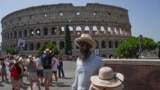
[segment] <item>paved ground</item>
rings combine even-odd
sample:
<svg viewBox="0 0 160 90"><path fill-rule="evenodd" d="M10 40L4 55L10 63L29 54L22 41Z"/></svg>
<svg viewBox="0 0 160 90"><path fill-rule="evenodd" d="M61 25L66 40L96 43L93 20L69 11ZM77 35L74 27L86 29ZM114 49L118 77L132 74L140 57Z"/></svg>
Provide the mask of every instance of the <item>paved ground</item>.
<svg viewBox="0 0 160 90"><path fill-rule="evenodd" d="M73 84L75 72L74 73L75 69L75 62L73 61L64 61L64 65L63 69L64 67L65 78L60 78L59 77L58 82L57 86L53 80L52 85L50 85L50 90L71 90L71 85ZM12 90L12 89L10 82L10 78L8 82L2 82L2 80L0 77L0 90ZM22 90L30 90L29 83L26 79L26 77L24 77L23 80L24 83L21 89ZM36 82L34 85L34 90L38 90L38 87L36 86ZM43 86L41 86L41 90L45 90ZM9 79L9 75L7 76ZM9 74L9 72L7 73Z"/></svg>

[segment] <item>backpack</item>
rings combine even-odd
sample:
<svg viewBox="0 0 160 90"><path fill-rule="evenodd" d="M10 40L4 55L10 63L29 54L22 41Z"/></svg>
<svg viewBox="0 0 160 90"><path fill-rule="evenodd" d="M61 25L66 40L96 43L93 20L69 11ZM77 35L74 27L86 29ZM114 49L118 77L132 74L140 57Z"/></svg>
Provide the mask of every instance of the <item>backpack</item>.
<svg viewBox="0 0 160 90"><path fill-rule="evenodd" d="M11 77L16 78L22 73L21 70L21 68L17 65L19 64L15 64L11 69Z"/></svg>
<svg viewBox="0 0 160 90"><path fill-rule="evenodd" d="M46 67L50 67L51 65L51 56L46 54L43 54L41 57L41 61L44 68Z"/></svg>
<svg viewBox="0 0 160 90"><path fill-rule="evenodd" d="M16 66L14 65L11 70L11 77L15 78L18 77L19 74Z"/></svg>

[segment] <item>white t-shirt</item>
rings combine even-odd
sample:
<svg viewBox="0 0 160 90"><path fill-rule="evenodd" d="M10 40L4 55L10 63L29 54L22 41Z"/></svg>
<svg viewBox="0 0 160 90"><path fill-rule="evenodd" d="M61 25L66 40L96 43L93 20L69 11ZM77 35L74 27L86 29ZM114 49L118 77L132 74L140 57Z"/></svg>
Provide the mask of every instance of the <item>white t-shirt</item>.
<svg viewBox="0 0 160 90"><path fill-rule="evenodd" d="M57 71L57 67L59 64L58 59L57 59L53 57L52 60L52 65L55 61L55 63L52 67L52 71Z"/></svg>
<svg viewBox="0 0 160 90"><path fill-rule="evenodd" d="M38 70L42 70L43 68L41 63L41 59L39 58L37 58L33 61L36 63L37 67Z"/></svg>

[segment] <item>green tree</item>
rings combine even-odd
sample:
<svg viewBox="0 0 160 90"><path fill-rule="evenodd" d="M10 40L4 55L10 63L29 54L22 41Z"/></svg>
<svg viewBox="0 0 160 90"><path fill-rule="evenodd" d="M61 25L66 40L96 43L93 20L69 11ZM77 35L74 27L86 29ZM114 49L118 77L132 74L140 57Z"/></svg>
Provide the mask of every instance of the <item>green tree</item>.
<svg viewBox="0 0 160 90"><path fill-rule="evenodd" d="M42 54L46 48L48 48L53 52L51 53L57 55L61 53L60 51L56 46L56 45L51 42L46 43L48 44L42 44L38 50L37 51L38 54Z"/></svg>
<svg viewBox="0 0 160 90"><path fill-rule="evenodd" d="M72 53L72 45L70 31L68 25L66 25L65 30L65 46L64 44L65 51L65 55L71 55Z"/></svg>
<svg viewBox="0 0 160 90"><path fill-rule="evenodd" d="M141 49L142 51L147 50L153 50L157 48L157 43L153 42L155 41L149 38L145 37L143 37L140 42L139 38L135 37L131 37L127 39L120 44L115 52L115 56L122 58L135 58L139 57L140 53L140 46L141 44Z"/></svg>
<svg viewBox="0 0 160 90"><path fill-rule="evenodd" d="M20 53L19 52L19 50L12 47L8 48L7 47L6 52L7 54L11 54L12 55Z"/></svg>

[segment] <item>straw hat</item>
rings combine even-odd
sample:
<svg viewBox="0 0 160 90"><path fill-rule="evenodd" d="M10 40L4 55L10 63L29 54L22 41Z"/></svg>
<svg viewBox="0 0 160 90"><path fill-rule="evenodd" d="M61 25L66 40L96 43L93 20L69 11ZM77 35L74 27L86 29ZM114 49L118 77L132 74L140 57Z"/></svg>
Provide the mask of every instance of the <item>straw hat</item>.
<svg viewBox="0 0 160 90"><path fill-rule="evenodd" d="M47 48L47 49L44 50L44 53L51 53L51 50Z"/></svg>
<svg viewBox="0 0 160 90"><path fill-rule="evenodd" d="M74 40L75 45L79 47L81 46L79 46L80 42L85 42L91 45L92 46L91 50L94 50L95 49L97 44L96 43L94 39L88 34L82 34L82 35Z"/></svg>
<svg viewBox="0 0 160 90"><path fill-rule="evenodd" d="M124 76L120 73L114 73L112 69L113 68L107 67L102 67L99 71L99 75L93 76L92 75L91 80L92 84L98 86L108 88L114 88L119 86L123 84L124 78Z"/></svg>
<svg viewBox="0 0 160 90"><path fill-rule="evenodd" d="M17 63L21 61L22 59L22 57L16 56L15 55L14 60L15 62L13 63Z"/></svg>
<svg viewBox="0 0 160 90"><path fill-rule="evenodd" d="M32 55L29 55L28 59L29 61L34 59Z"/></svg>

